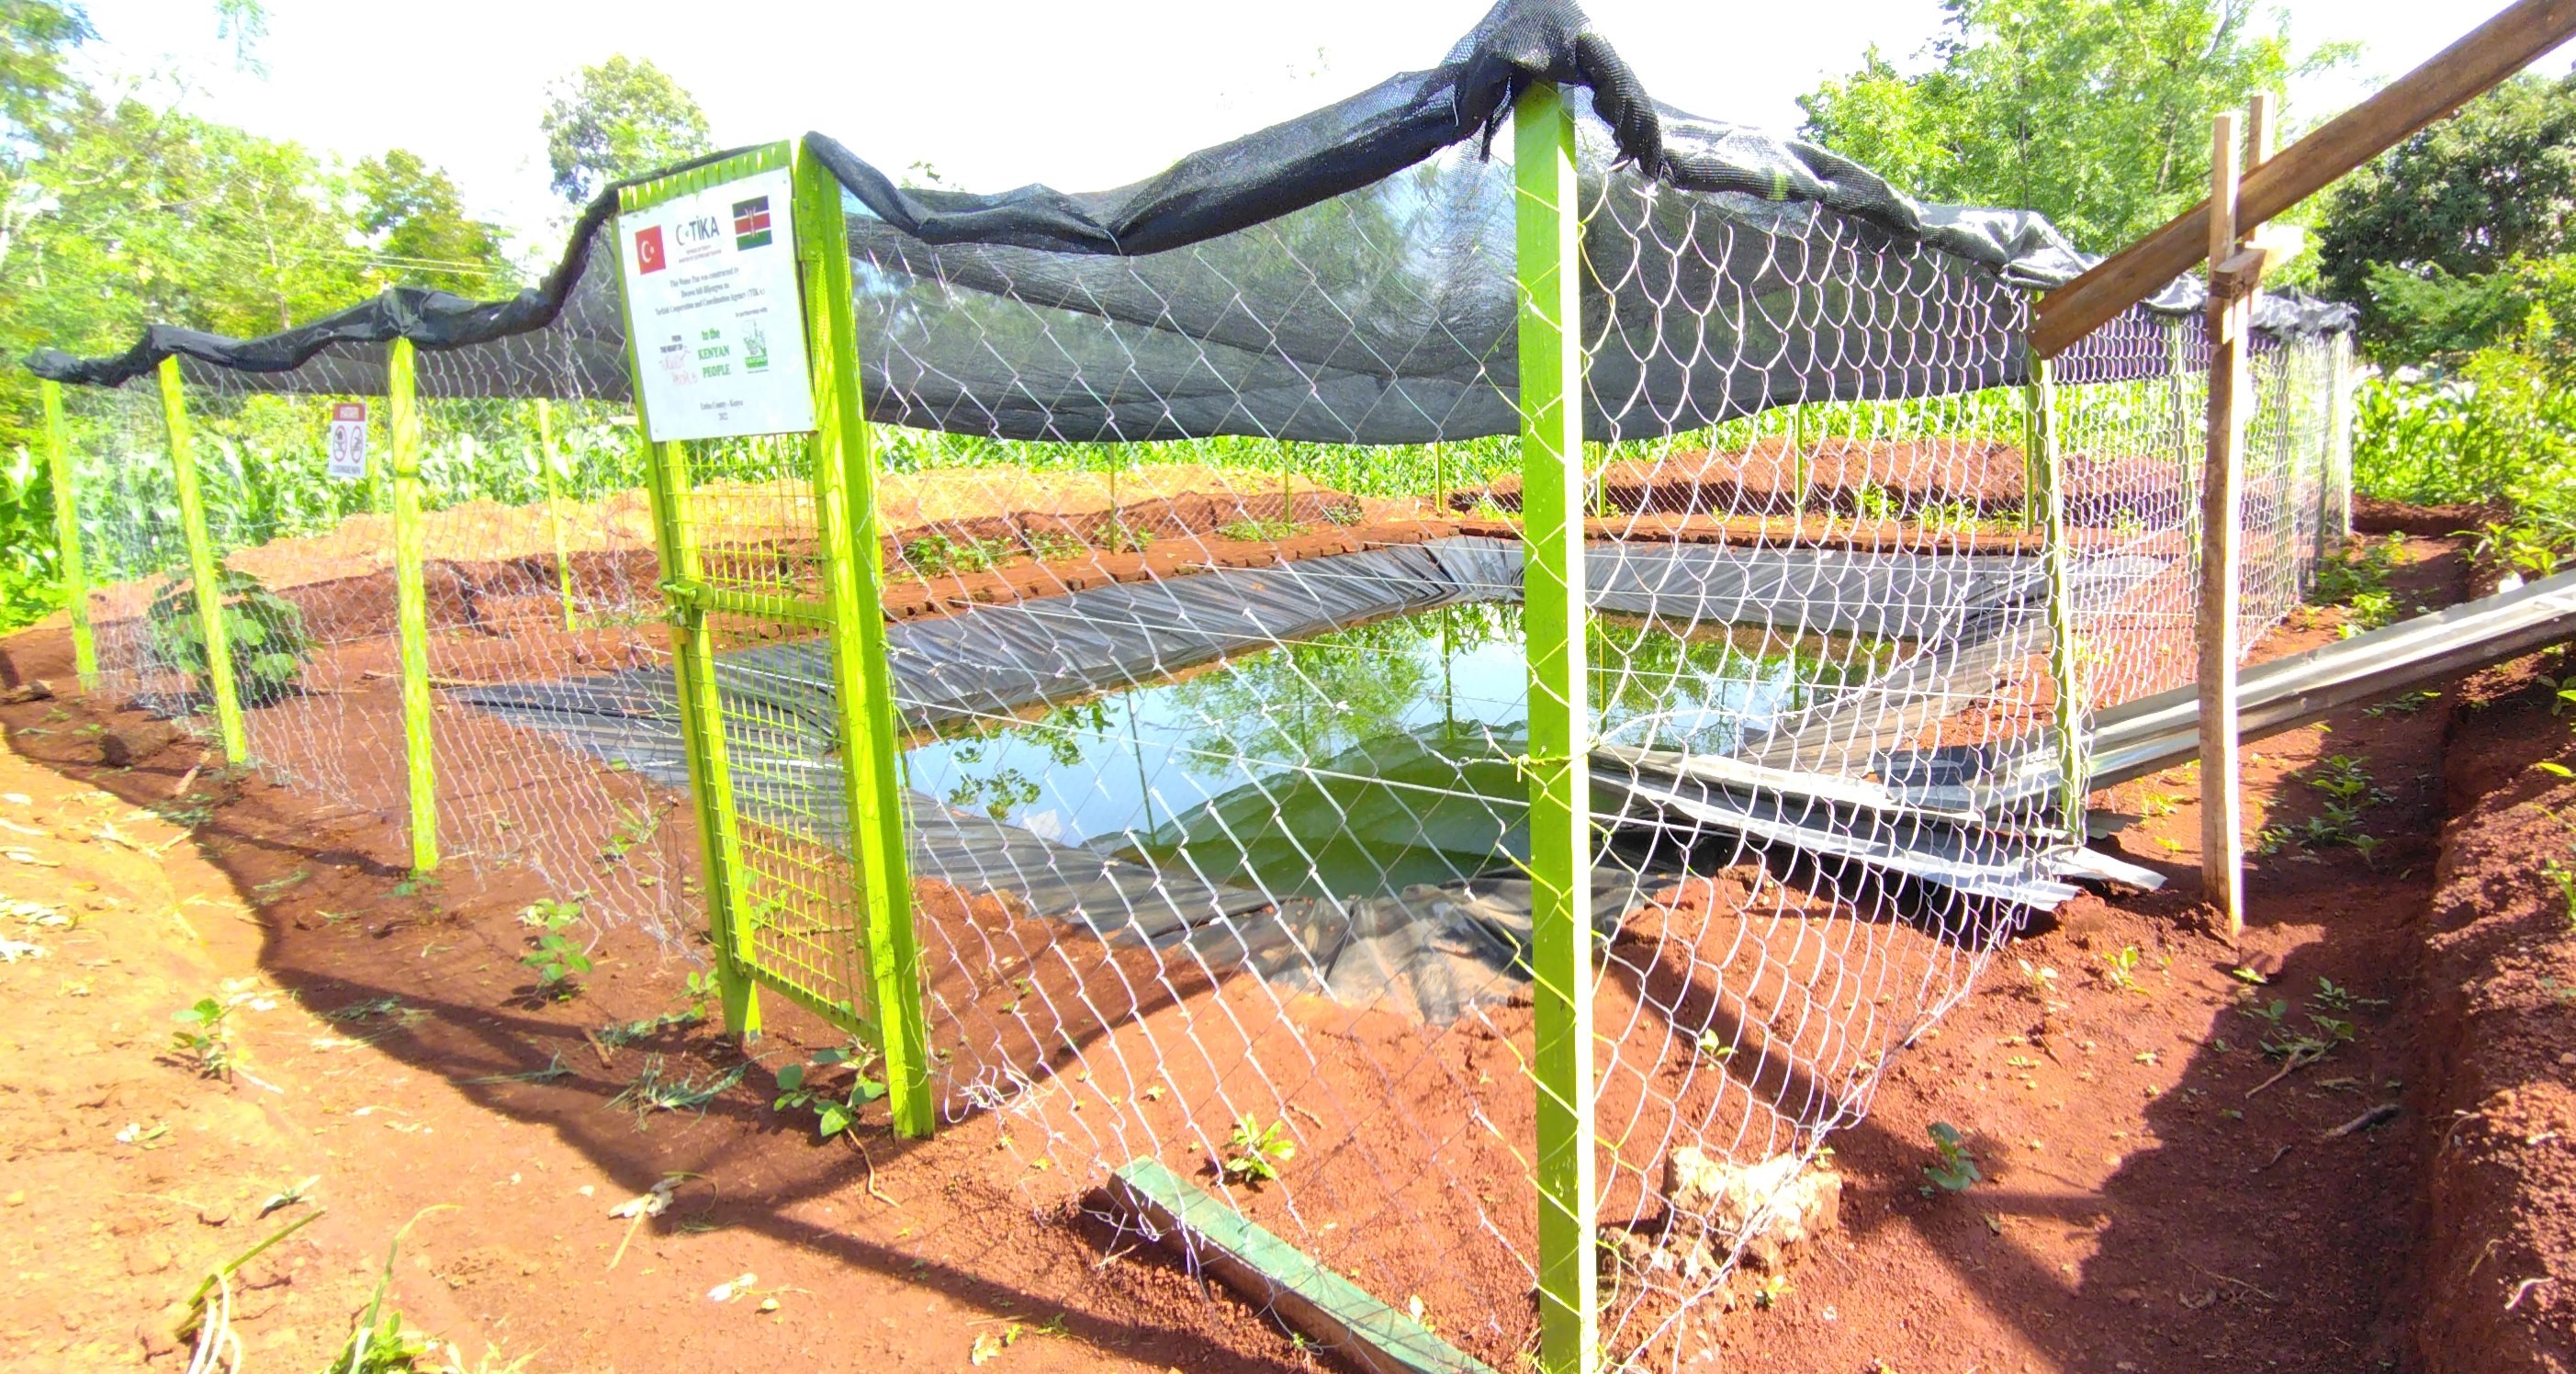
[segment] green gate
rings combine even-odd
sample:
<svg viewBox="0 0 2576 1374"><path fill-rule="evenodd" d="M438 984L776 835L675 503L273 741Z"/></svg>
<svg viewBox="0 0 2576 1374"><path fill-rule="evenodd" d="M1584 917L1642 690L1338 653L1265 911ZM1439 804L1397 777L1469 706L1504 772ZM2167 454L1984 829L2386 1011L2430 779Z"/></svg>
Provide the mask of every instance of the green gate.
<svg viewBox="0 0 2576 1374"><path fill-rule="evenodd" d="M766 988L860 1038L883 1054L896 1131L922 1137L935 1127L896 755L896 720L884 636L874 462L859 390L841 189L830 173L784 141L620 189L621 216L763 172L790 171L816 429L806 434L655 443L650 438L630 299L627 332L641 443L646 444L664 602L670 619L680 725L701 843L712 939L728 1029L748 1035L760 1030L757 990ZM831 694L800 693L742 660L719 666L718 651L778 644L820 646L831 665ZM622 227L616 239L621 260L630 252Z"/></svg>

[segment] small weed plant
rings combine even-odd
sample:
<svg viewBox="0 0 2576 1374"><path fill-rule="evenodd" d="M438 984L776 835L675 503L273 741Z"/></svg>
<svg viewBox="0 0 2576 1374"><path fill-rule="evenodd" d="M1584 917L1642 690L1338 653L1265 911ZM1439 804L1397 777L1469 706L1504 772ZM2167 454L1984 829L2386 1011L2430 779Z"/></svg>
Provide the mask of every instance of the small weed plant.
<svg viewBox="0 0 2576 1374"><path fill-rule="evenodd" d="M2257 838L2257 852L2269 856L2300 847L2314 853L2335 847L2353 848L2368 862L2384 841L2360 829L2365 814L2393 799L2368 772L2367 759L2338 754L2321 761L2306 782L2320 797L2321 813L2295 825L2277 824L2264 827Z"/></svg>
<svg viewBox="0 0 2576 1374"><path fill-rule="evenodd" d="M1221 525L1216 532L1221 539L1238 542L1275 542L1295 537L1303 532L1303 527L1292 520L1248 518Z"/></svg>
<svg viewBox="0 0 2576 1374"><path fill-rule="evenodd" d="M776 1075L779 1092L772 1109L782 1113L813 1112L818 1139L827 1140L849 1129L863 1106L887 1096L887 1084L867 1076L876 1059L874 1052L855 1046L822 1050L806 1061L784 1065ZM840 1068L848 1068L851 1080L845 1088L822 1086L819 1076Z"/></svg>
<svg viewBox="0 0 2576 1374"><path fill-rule="evenodd" d="M221 623L229 648L235 693L244 704L265 704L282 698L294 688L313 649L300 606L270 591L253 575L226 568L217 573ZM148 661L156 668L189 675L201 696L212 696L213 684L204 624L197 607L193 580L182 577L158 594L146 609Z"/></svg>
<svg viewBox="0 0 2576 1374"><path fill-rule="evenodd" d="M2554 858L2544 862L2541 871L2556 889L2561 905L2563 921L2569 933L2576 934L2576 871L2560 860Z"/></svg>
<svg viewBox="0 0 2576 1374"><path fill-rule="evenodd" d="M1062 561L1080 556L1087 547L1082 540L1062 531L1054 530L1031 530L1023 533L1022 540L1031 556L1042 562Z"/></svg>
<svg viewBox="0 0 2576 1374"><path fill-rule="evenodd" d="M2106 986L2116 992L2146 994L2136 974L2142 959L2141 951L2136 946L2125 946L2116 953L2100 956L2102 963L2101 977Z"/></svg>
<svg viewBox="0 0 2576 1374"><path fill-rule="evenodd" d="M648 1056L641 1072L607 1105L633 1111L640 1129L654 1112L701 1111L707 1104L742 1081L749 1067L741 1063L701 1079L695 1075L672 1075L666 1071L663 1056Z"/></svg>
<svg viewBox="0 0 2576 1374"><path fill-rule="evenodd" d="M600 854L603 863L624 863L632 851L651 842L660 829L661 817L648 806L619 803L616 810L616 823Z"/></svg>
<svg viewBox="0 0 2576 1374"><path fill-rule="evenodd" d="M1930 1124L1928 1132L1936 1153L1936 1161L1923 1167L1928 1182L1921 1190L1924 1196L1934 1196L1937 1192L1962 1193L1981 1181L1983 1176L1965 1135L1948 1122L1937 1121Z"/></svg>
<svg viewBox="0 0 2576 1374"><path fill-rule="evenodd" d="M172 1052L192 1058L203 1077L230 1079L235 1057L228 1024L232 1006L218 998L207 997L173 1015L179 1026L174 1033Z"/></svg>
<svg viewBox="0 0 2576 1374"><path fill-rule="evenodd" d="M582 911L586 893L567 899L541 899L521 913L519 922L538 931L532 938L533 946L520 960L535 973L542 993L560 1000L575 996L580 990L578 979L594 969L587 947L568 933L570 928L585 921Z"/></svg>
<svg viewBox="0 0 2576 1374"><path fill-rule="evenodd" d="M1102 547L1113 553L1142 553L1148 551L1158 537L1152 530L1119 519L1111 522L1102 533Z"/></svg>
<svg viewBox="0 0 2576 1374"><path fill-rule="evenodd" d="M1229 1141L1229 1152L1221 1163L1224 1176L1248 1181L1272 1181L1280 1177L1279 1168L1295 1155L1295 1144L1287 1132L1284 1120L1274 1121L1264 1128L1254 1116L1246 1115L1238 1119Z"/></svg>
<svg viewBox="0 0 2576 1374"><path fill-rule="evenodd" d="M988 571L1017 553L1018 549L1010 541L952 537L944 534L933 534L906 542L901 549L902 560L913 572L924 577Z"/></svg>

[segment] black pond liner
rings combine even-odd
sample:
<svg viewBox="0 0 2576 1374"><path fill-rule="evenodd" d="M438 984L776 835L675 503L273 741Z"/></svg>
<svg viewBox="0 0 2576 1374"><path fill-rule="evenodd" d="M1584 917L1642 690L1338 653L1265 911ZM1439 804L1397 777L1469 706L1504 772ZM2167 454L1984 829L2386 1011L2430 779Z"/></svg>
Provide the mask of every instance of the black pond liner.
<svg viewBox="0 0 2576 1374"><path fill-rule="evenodd" d="M1520 989L1529 927L1527 882L1507 868L1460 881L1350 899L1283 897L1067 845L910 791L907 834L914 874L1024 899L1037 916L1082 924L1104 938L1169 948L1186 942L1211 963L1248 963L1270 977L1356 1003L1395 1002L1434 1022ZM1170 579L1099 587L887 627L902 726L922 734L1163 680L1190 667L1393 616L1460 604L1521 599L1522 549L1515 540L1459 537L1251 569L1218 569ZM1677 626L1742 625L1906 643L1914 648L1868 683L1828 689L1745 746L1753 755L1803 733L1849 738L1849 721L1946 709L1962 672L2025 654L2045 636L2045 581L2037 558L1606 543L1587 550L1591 606ZM842 780L832 734L833 684L820 638L726 652L716 663L739 814L838 841ZM679 790L689 786L670 672L646 667L593 676L447 690L446 696ZM1687 852L1705 840L1795 847L1801 825L1817 830L1820 853L1868 859L1826 831L1854 824L1825 806L1763 807L1752 825L1728 826L1699 788L1686 809L1660 811L1609 852L1595 877L1596 908L1613 921L1645 884L1680 873ZM1600 810L1639 812L1634 775L1604 768ZM1965 834L1934 842L1943 862L1973 866L1986 847Z"/></svg>

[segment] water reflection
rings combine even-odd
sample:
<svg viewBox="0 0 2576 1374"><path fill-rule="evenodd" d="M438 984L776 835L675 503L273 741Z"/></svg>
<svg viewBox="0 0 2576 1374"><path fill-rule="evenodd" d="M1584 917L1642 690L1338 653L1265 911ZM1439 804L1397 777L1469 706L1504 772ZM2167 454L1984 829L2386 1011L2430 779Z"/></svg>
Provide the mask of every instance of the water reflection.
<svg viewBox="0 0 2576 1374"><path fill-rule="evenodd" d="M1526 748L1526 669L1518 604L1483 602L1388 619L1252 654L1200 671L925 743L906 755L913 787L1059 842L1193 870L1211 881L1258 887L1277 895L1362 895L1463 878L1526 854L1525 794L1511 760ZM1685 633L1650 621L1599 617L1589 633L1591 695L1600 735L1625 743L1723 753L1810 700L1818 688L1864 677L1886 658L1883 645L1793 640L1723 625Z"/></svg>

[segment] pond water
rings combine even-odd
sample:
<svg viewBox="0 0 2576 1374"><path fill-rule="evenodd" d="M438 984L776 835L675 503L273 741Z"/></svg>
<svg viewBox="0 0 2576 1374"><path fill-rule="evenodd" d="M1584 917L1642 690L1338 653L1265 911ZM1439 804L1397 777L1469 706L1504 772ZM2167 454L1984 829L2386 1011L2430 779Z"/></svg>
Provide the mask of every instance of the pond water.
<svg viewBox="0 0 2576 1374"><path fill-rule="evenodd" d="M1484 603L1443 608L1352 627L1024 718L1000 721L918 745L905 756L911 787L1050 839L1280 895L1365 896L1471 876L1527 854L1525 787L1511 761L1526 748L1527 674L1518 604ZM1642 620L1596 616L1589 639L1596 729L1612 742L1717 753L1808 702L1816 688L1864 678L1886 659L1886 646L1852 640L1793 642L1729 626L1689 635Z"/></svg>

